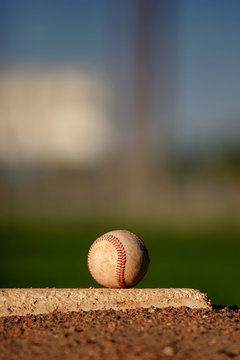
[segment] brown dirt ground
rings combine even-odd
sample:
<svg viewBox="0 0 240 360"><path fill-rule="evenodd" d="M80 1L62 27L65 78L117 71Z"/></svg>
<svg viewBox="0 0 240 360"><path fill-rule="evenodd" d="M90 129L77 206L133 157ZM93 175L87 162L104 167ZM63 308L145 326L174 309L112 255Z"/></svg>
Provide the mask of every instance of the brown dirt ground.
<svg viewBox="0 0 240 360"><path fill-rule="evenodd" d="M122 359L126 360L135 359L205 359L240 359L240 308L216 308L212 310L193 310L182 306L182 308L146 309L119 311L109 311L73 312L65 314L56 312L46 315L11 316L0 318L0 359L71 359L105 359Z"/></svg>

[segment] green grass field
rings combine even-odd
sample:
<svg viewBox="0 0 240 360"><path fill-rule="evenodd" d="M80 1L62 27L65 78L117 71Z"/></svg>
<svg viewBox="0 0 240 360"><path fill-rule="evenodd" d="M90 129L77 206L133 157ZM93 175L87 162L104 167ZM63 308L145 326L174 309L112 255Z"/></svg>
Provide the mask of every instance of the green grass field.
<svg viewBox="0 0 240 360"><path fill-rule="evenodd" d="M189 229L174 226L146 225L130 226L117 221L105 222L91 222L87 221L83 223L26 223L4 224L0 225L0 287L81 287L98 286L91 277L87 268L87 253L92 242L100 235L110 230L120 228L126 228L139 234L145 242L150 254L150 265L148 273L138 287L187 287L196 288L208 293L214 304L229 305L240 304L239 270L240 246L240 229L229 226L217 226L205 228L193 227Z"/></svg>

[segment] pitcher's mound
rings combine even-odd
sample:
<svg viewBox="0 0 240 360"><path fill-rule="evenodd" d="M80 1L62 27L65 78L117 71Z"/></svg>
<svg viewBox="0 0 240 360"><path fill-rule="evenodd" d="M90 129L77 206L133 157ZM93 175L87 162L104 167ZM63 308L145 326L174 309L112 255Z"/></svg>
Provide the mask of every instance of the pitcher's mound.
<svg viewBox="0 0 240 360"><path fill-rule="evenodd" d="M224 308L220 310L194 309L183 307L175 308L171 307L160 309L156 308L114 311L115 310L103 311L77 312L61 313L56 311L52 313L43 315L10 316L0 318L0 359L16 360L20 359L29 360L35 359L48 360L54 359L71 360L79 359L84 360L91 359L116 360L123 359L127 360L144 359L152 360L161 359L195 359L240 359L240 310Z"/></svg>

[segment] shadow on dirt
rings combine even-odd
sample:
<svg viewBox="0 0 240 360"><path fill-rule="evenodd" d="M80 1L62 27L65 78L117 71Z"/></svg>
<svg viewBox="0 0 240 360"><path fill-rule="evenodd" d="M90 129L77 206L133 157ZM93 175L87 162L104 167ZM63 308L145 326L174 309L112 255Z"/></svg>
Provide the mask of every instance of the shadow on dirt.
<svg viewBox="0 0 240 360"><path fill-rule="evenodd" d="M225 309L225 308L229 310L230 311L238 311L240 308L240 306L236 305L229 306L225 305L221 305L213 304L212 307L213 310L218 311Z"/></svg>

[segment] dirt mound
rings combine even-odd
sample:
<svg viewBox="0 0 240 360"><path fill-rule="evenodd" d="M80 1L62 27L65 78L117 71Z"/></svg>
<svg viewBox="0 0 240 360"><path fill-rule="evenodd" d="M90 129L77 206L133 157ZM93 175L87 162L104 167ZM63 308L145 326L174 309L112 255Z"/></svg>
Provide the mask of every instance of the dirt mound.
<svg viewBox="0 0 240 360"><path fill-rule="evenodd" d="M80 359L84 360L91 359L125 359L181 359L227 359L231 358L240 359L240 310L236 308L216 308L212 310L193 310L185 307L177 308L128 310L124 311L101 311L61 313L55 312L45 315L10 316L0 318L0 359L66 359Z"/></svg>

